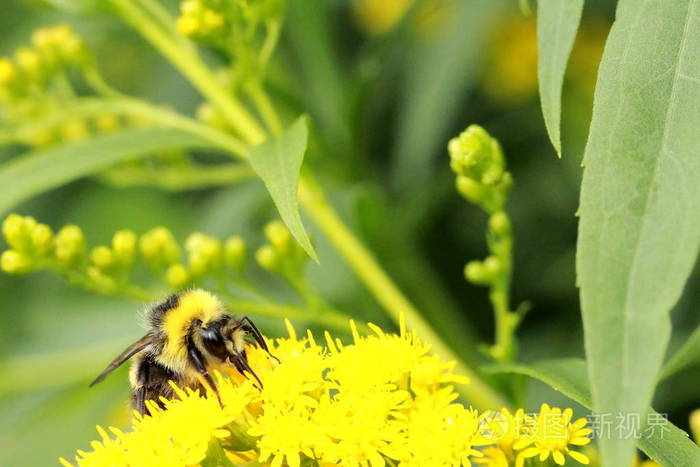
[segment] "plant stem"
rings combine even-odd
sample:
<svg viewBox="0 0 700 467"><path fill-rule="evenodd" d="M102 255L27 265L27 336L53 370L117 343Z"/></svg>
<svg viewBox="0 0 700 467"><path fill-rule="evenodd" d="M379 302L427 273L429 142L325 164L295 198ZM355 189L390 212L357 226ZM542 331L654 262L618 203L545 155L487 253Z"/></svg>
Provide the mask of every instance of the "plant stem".
<svg viewBox="0 0 700 467"><path fill-rule="evenodd" d="M203 95L215 105L235 130L251 145L260 144L265 138L265 133L246 108L231 96L217 81L213 74L194 52L189 53L180 46L172 37L149 18L147 13L139 9L138 3L130 0L110 0L121 11L125 19L133 25L142 35L188 78Z"/></svg>
<svg viewBox="0 0 700 467"><path fill-rule="evenodd" d="M258 111L263 118L267 126L274 135L278 136L282 134L284 130L283 126L274 107L270 101L267 94L259 83L255 83L249 87L247 91L251 97Z"/></svg>
<svg viewBox="0 0 700 467"><path fill-rule="evenodd" d="M248 164L228 164L227 165L205 166L188 166L174 168L168 167L157 168L139 167L116 167L98 176L101 180L115 187L149 186L158 188L167 191L182 191L219 186L230 185L243 179L253 177L254 173Z"/></svg>
<svg viewBox="0 0 700 467"><path fill-rule="evenodd" d="M327 201L317 182L308 173L301 182L299 192L301 204L317 225L334 245L352 268L360 279L375 297L393 320L398 323L403 315L408 327L416 331L421 338L433 345L433 352L447 360L457 362L456 371L469 377L470 383L460 388L463 395L473 406L483 409L503 407L508 405L503 398L484 382L470 368L466 367L444 343L381 268L371 254L351 232L334 211Z"/></svg>

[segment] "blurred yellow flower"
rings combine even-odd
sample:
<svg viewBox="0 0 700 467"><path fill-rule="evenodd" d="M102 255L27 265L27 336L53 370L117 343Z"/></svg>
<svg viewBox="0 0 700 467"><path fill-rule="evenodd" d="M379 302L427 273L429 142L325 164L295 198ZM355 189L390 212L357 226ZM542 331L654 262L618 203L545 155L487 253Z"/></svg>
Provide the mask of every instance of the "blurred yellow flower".
<svg viewBox="0 0 700 467"><path fill-rule="evenodd" d="M477 411L459 403L453 385L467 381L452 373L452 365L429 354L429 347L402 326L399 335L387 334L372 324L373 335L361 336L352 322L353 343L344 344L325 332L326 346L319 345L310 331L301 339L288 321L289 337L270 342L271 351L280 359L280 363L268 358L266 352L251 346L248 350L250 364L262 380L264 388L259 390L239 373L219 374L217 383L224 407L219 406L215 396L188 389L176 389L177 399L162 401L162 408L152 401L147 402L152 416L136 416L129 431L97 428L101 440L92 442L92 452L79 451L75 461L79 467L106 466L186 466L209 465L224 455L232 465L260 465L300 467L312 460L321 465L372 466L470 466L474 462L496 467L511 466L515 456L510 446L524 440L526 445L544 446L541 431L521 431L519 421L525 417L522 409L513 415L506 410L498 412L507 425L498 438L494 438L492 428ZM580 439L586 432L579 421L569 425L570 410L553 409L543 406L543 412L531 420L546 414L558 414L568 436L565 441L556 440L549 450L566 452L578 461L584 457L568 452L568 444L583 444ZM70 462L60 459L64 466L74 466Z"/></svg>
<svg viewBox="0 0 700 467"><path fill-rule="evenodd" d="M369 34L381 34L388 31L399 22L415 0L354 0L353 5L354 15L359 26Z"/></svg>

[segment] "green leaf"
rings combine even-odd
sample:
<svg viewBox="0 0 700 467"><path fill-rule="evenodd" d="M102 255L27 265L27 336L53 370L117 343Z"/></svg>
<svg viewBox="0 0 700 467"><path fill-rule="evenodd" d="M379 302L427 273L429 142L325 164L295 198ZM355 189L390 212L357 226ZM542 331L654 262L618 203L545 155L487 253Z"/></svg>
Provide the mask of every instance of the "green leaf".
<svg viewBox="0 0 700 467"><path fill-rule="evenodd" d="M700 364L700 326L694 330L682 347L674 354L664 366L659 377L660 382L679 372L691 366Z"/></svg>
<svg viewBox="0 0 700 467"><path fill-rule="evenodd" d="M512 373L526 375L541 381L586 407L591 409L592 403L591 396L587 381L586 363L580 359L556 359L539 361L529 365L506 364L487 367L485 371L492 373ZM637 440L638 447L652 459L665 466L680 467L692 467L700 465L700 448L689 438L687 433L667 421L660 426L646 425L647 419L643 416L639 430L642 439ZM661 415L649 408L649 412L655 418L660 419ZM648 434L644 431L648 426Z"/></svg>
<svg viewBox="0 0 700 467"><path fill-rule="evenodd" d="M538 0L537 13L538 61L538 72L540 99L545 123L550 139L559 157L561 157L561 139L560 135L561 113L561 98L563 82L567 64L574 42L578 28L585 0Z"/></svg>
<svg viewBox="0 0 700 467"><path fill-rule="evenodd" d="M312 259L318 262L318 258L302 223L299 211L298 191L300 171L307 145L308 135L307 117L303 114L289 128L286 133L279 137L250 148L248 153L248 157L252 167L264 183L273 200L282 219L294 237Z"/></svg>
<svg viewBox="0 0 700 467"><path fill-rule="evenodd" d="M580 290L588 366L595 411L602 413L641 413L650 404L670 335L669 311L678 299L695 261L700 241L700 218L697 214L700 196L700 43L700 0L659 0L655 1L621 0L605 49L598 78L590 133L585 152L577 254L577 273ZM611 439L601 441L601 453L606 466L629 465L634 440Z"/></svg>
<svg viewBox="0 0 700 467"><path fill-rule="evenodd" d="M202 139L180 131L154 128L148 129L135 129L102 135L86 140L49 149L37 151L20 157L0 166L0 210L0 214L4 213L20 202L29 198L77 179L103 170L119 162L148 154L161 149L198 146L207 147L212 144Z"/></svg>

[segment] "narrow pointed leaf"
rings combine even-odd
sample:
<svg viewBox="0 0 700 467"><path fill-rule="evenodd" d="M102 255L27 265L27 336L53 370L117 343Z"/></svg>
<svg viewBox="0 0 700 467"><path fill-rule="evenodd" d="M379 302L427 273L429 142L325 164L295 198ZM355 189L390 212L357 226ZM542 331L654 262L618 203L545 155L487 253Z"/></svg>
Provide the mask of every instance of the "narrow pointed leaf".
<svg viewBox="0 0 700 467"><path fill-rule="evenodd" d="M98 136L87 140L27 154L0 166L0 215L18 203L36 195L82 177L96 173L120 162L148 154L158 150L186 147L208 147L212 144L182 131L156 128L126 130Z"/></svg>
<svg viewBox="0 0 700 467"><path fill-rule="evenodd" d="M559 157L561 157L561 139L560 135L561 119L561 98L565 72L567 64L574 42L579 25L584 4L584 0L538 0L537 5L538 72L540 98L545 123L550 139Z"/></svg>
<svg viewBox="0 0 700 467"><path fill-rule="evenodd" d="M638 447L652 459L665 466L682 467L694 467L700 465L700 448L689 438L687 433L666 420L652 409L648 409L654 424L647 424L648 418L642 418L638 433L640 438L637 442ZM509 373L522 374L539 380L565 395L580 404L590 409L592 405L591 395L588 385L586 363L580 359L562 359L543 360L527 365L508 364L490 366L484 370L490 373ZM614 427L610 432L615 433Z"/></svg>
<svg viewBox="0 0 700 467"><path fill-rule="evenodd" d="M278 138L272 139L249 149L248 157L252 167L264 183L280 215L290 232L311 258L318 262L317 256L303 225L299 212L298 191L300 171L307 145L308 131L306 116L300 116L289 128L286 133Z"/></svg>
<svg viewBox="0 0 700 467"><path fill-rule="evenodd" d="M678 299L695 261L700 240L700 218L697 214L700 198L700 36L700 0L621 0L604 53L599 74L590 133L585 153L580 210L577 267L594 410L600 413L643 413L650 403L670 335L669 312ZM635 440L612 438L601 440L601 453L605 466L629 465Z"/></svg>

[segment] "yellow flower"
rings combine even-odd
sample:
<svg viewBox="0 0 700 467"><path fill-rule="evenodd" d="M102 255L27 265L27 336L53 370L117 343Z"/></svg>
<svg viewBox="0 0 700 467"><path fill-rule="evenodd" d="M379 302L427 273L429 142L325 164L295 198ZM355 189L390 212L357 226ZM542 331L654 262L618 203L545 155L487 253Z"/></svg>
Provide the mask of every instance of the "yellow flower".
<svg viewBox="0 0 700 467"><path fill-rule="evenodd" d="M533 420L529 420L524 430L526 434L513 445L514 449L520 451L516 460L516 466L521 467L527 458L538 456L540 461L545 461L551 456L555 463L559 465L564 465L566 461L566 455L583 464L589 464L588 457L577 451L572 450L570 446L584 446L592 440L588 437L593 430L585 428L587 421L584 417L572 422L573 411L569 407L563 411L559 408L551 408L546 404L542 404L540 411Z"/></svg>
<svg viewBox="0 0 700 467"><path fill-rule="evenodd" d="M378 467L387 465L412 466L471 466L472 462L497 467L512 465L513 455L510 445L524 441L523 448L533 444L543 449L542 433L536 429L507 428L499 439L489 438L482 415L458 402L452 383L465 380L451 373L452 365L430 355L429 348L401 326L399 335L387 334L372 324L373 335L361 337L352 322L353 343L345 344L326 333L326 346L318 345L311 332L300 338L288 321L289 337L268 342L270 350L281 362L270 359L264 350L251 346L247 349L250 364L263 383L262 390L238 373L221 366L217 384L223 404L223 409L213 394L177 388L175 399L161 401L163 408L148 400L149 416L136 416L130 431L97 428L101 440L93 442L91 452L78 451L76 462L79 467L196 466L226 456L233 465L249 465L257 461L260 465L297 467L309 464ZM578 421L570 424L570 410L548 409L541 413L555 413L557 422L567 430L566 439L549 448L556 462L561 451L579 460L583 455L568 450L568 444L586 444L580 441L587 432ZM525 418L521 410L512 415L506 410L498 413L510 423ZM68 461L60 459L64 466L73 466Z"/></svg>
<svg viewBox="0 0 700 467"><path fill-rule="evenodd" d="M384 0L380 1L374 0L355 0L353 3L353 8L356 20L359 26L367 32L371 34L381 34L388 31L399 22L414 2L414 0Z"/></svg>

